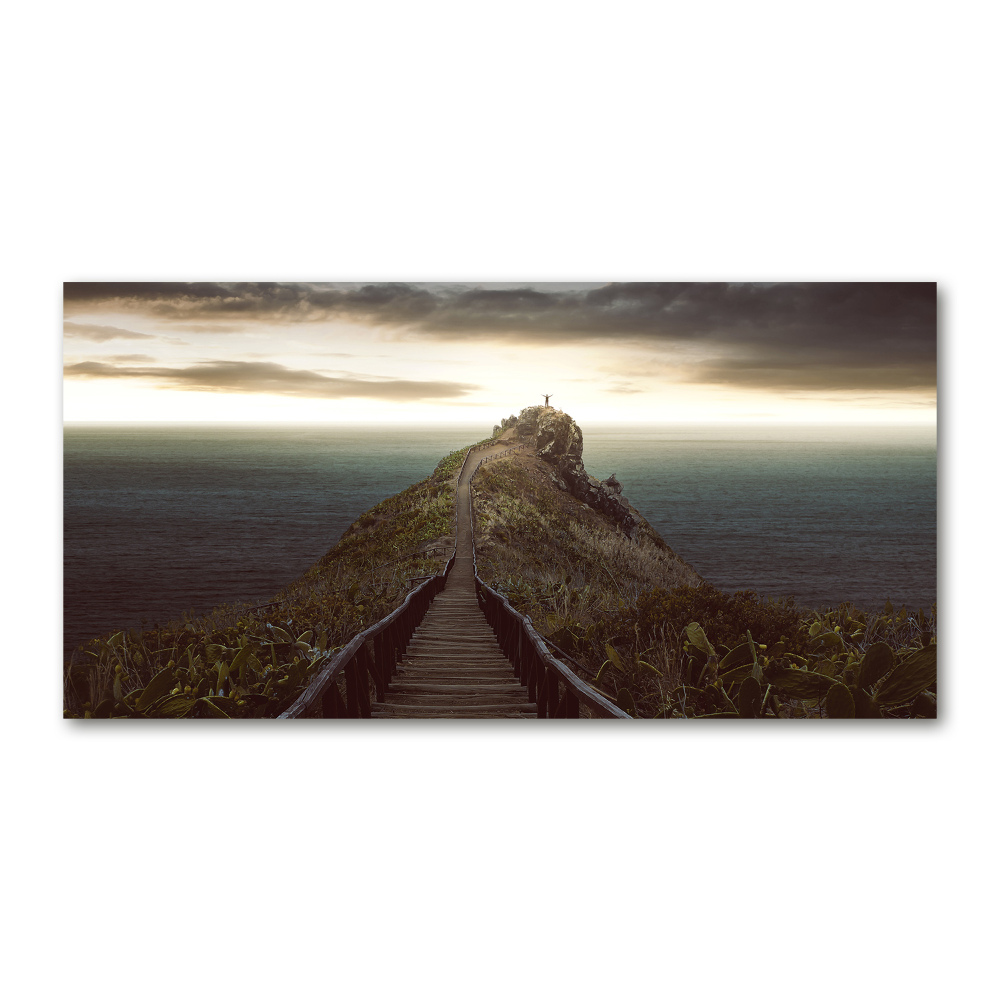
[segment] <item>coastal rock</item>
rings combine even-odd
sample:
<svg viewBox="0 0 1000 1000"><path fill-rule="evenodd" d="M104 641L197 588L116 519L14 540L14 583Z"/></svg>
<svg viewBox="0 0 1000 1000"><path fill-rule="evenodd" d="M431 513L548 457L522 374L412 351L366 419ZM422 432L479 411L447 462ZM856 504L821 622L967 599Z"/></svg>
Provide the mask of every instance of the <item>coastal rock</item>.
<svg viewBox="0 0 1000 1000"><path fill-rule="evenodd" d="M556 485L605 515L618 525L629 538L634 537L639 525L634 510L622 494L622 485L613 475L603 482L588 474L582 461L583 437L581 429L569 415L550 406L534 406L523 409L514 423L518 440L532 444L539 456L552 467L552 480Z"/></svg>
<svg viewBox="0 0 1000 1000"><path fill-rule="evenodd" d="M516 419L517 434L520 440L530 442L537 450L540 456L556 464L563 458L581 458L583 444L582 431L569 415L552 407L540 406L524 408Z"/></svg>
<svg viewBox="0 0 1000 1000"><path fill-rule="evenodd" d="M542 406L532 406L522 410L515 420L516 432L518 438L526 441L534 441L538 428L538 421L539 413L546 408Z"/></svg>

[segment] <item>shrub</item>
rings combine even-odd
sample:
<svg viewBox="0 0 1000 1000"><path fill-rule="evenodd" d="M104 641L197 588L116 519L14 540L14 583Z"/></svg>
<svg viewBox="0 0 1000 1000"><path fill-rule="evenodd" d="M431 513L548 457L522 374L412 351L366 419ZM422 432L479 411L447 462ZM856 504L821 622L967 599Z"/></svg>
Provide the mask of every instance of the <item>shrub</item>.
<svg viewBox="0 0 1000 1000"><path fill-rule="evenodd" d="M637 601L637 624L641 635L653 635L662 627L678 632L692 622L699 622L712 644L732 647L745 640L747 631L751 632L757 641L770 644L784 638L792 640L798 637L803 627L801 616L792 598L768 600L750 590L727 594L710 585L680 586L668 591L658 587L643 593Z"/></svg>

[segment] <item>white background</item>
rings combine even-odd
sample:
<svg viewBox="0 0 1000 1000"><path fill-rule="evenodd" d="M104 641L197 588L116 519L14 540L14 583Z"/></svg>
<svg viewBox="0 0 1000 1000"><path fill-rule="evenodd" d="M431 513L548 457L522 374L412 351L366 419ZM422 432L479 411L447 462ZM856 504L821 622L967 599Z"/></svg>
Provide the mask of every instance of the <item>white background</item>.
<svg viewBox="0 0 1000 1000"><path fill-rule="evenodd" d="M993 499L997 234L994 8L979 3L506 3L202 3L24 4L4 14L4 238L7 464L3 640L4 869L0 975L13 997L628 996L927 997L984 995L995 936L996 555ZM473 727L81 725L61 721L60 282L73 279L414 280L898 279L940 281L942 720L920 725Z"/></svg>

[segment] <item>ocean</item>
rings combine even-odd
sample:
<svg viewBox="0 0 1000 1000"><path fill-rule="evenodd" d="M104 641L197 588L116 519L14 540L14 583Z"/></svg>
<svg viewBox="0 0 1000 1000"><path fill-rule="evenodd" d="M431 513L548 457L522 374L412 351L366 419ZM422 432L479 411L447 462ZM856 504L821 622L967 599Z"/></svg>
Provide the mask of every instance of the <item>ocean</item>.
<svg viewBox="0 0 1000 1000"><path fill-rule="evenodd" d="M264 603L330 549L349 524L372 505L429 474L442 456L489 434L485 426L371 427L204 425L67 425L64 432L64 647L66 654L86 639L113 630L164 622L236 599ZM885 601L928 609L936 602L936 444L934 428L681 425L669 427L584 427L584 462L589 472L602 479L615 472L627 497L683 559L722 590L752 589L769 596L794 596L802 607L821 607L851 600L863 607L881 607Z"/></svg>

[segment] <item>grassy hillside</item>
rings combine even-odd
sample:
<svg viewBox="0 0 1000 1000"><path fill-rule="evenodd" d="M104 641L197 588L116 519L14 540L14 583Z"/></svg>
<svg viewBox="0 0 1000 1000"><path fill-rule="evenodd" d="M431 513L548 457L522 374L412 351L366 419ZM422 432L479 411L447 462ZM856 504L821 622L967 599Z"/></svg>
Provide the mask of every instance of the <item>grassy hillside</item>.
<svg viewBox="0 0 1000 1000"><path fill-rule="evenodd" d="M478 565L481 577L504 595L599 689L632 714L647 717L765 716L782 717L907 717L936 715L936 647L934 615L886 607L879 615L847 605L820 612L797 608L792 600L769 601L750 591L728 595L711 586L669 549L649 525L641 522L635 542L624 537L611 521L553 486L543 462L523 454L484 467L475 482Z"/></svg>
<svg viewBox="0 0 1000 1000"><path fill-rule="evenodd" d="M642 520L636 539L630 540L606 517L552 484L544 462L524 454L485 465L474 480L475 524L478 563L482 579L506 593L517 594L521 602L538 613L592 623L635 604L641 595L653 587L667 588L704 583L695 570L669 548L651 526Z"/></svg>
<svg viewBox="0 0 1000 1000"><path fill-rule="evenodd" d="M75 653L65 670L64 705L66 717L271 717L286 709L304 688L323 653L339 647L397 607L409 588L408 579L438 573L454 546L454 507L457 478L466 448L444 457L431 476L376 505L350 526L336 545L311 568L262 607L231 603L196 619L175 622L160 629L120 631L91 641Z"/></svg>

